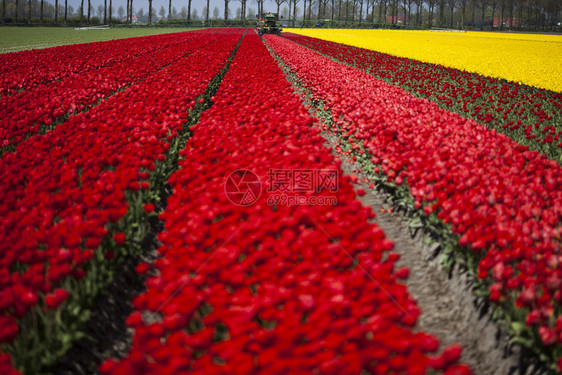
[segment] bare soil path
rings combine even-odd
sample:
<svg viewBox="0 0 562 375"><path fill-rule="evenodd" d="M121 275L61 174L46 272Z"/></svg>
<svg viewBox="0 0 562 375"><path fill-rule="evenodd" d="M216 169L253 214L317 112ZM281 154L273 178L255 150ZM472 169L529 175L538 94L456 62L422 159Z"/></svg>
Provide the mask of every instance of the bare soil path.
<svg viewBox="0 0 562 375"><path fill-rule="evenodd" d="M410 227L408 218L405 213L396 211L389 202L389 197L384 193L368 187L371 182L360 182L355 186L366 191L365 196L357 196L363 205L370 207L377 215L374 221L396 245L394 251L402 255L396 267L408 267L411 273L406 281L410 294L416 299L422 313L418 320L418 329L434 335L440 339L442 345L460 344L463 348L462 361L470 366L475 374L489 375L526 374L547 374L545 370L521 360L521 352L518 346L511 345L508 337L499 330L496 323L492 321L492 308L483 300L477 301L471 291L471 283L464 268L456 265L449 275L439 263L439 244L434 242L420 230L415 233ZM357 176L359 181L363 181L367 176L361 172L359 167L349 159L337 154L334 149L334 153L342 162L342 168L345 174ZM331 147L339 141L334 135L323 133Z"/></svg>

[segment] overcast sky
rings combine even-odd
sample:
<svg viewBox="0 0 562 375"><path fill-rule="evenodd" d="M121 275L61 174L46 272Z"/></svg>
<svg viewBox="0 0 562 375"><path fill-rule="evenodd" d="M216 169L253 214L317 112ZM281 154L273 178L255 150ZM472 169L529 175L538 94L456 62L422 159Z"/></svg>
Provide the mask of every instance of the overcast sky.
<svg viewBox="0 0 562 375"><path fill-rule="evenodd" d="M210 0L210 17L212 17L212 12L215 6L219 8L221 17L224 17L224 0ZM148 0L133 0L133 5L135 13L142 7L146 15L149 5ZM192 0L192 9L197 9L198 15L201 16L201 12L204 6L206 6L206 0ZM153 7L157 13L161 6L164 6L167 13L168 9L169 0L153 0ZM175 7L178 13L184 5L187 9L188 0L172 0L172 7ZM117 9L121 6L126 7L126 0L113 0L113 14L117 16ZM276 11L277 7L273 0L265 0L264 11ZM234 16L237 9L241 5L240 1L235 1L231 0L229 4L229 8ZM257 4L256 0L248 0L246 7L247 7L247 12L252 8L257 11ZM68 0L68 4L72 6L76 12L82 1L79 0ZM99 4L104 5L104 0L91 0L92 5L96 10ZM59 4L64 5L64 0L59 0ZM52 4L54 4L54 0L47 0ZM84 0L85 6L87 8L87 0ZM283 3L280 9L287 5Z"/></svg>

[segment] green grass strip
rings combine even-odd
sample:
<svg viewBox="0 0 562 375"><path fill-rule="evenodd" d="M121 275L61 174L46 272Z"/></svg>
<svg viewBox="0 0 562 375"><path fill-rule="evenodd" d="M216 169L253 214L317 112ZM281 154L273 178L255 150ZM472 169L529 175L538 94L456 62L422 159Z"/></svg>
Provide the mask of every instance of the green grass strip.
<svg viewBox="0 0 562 375"><path fill-rule="evenodd" d="M190 28L115 28L105 29L75 30L69 27L0 27L0 53L4 53L15 52L25 50L47 48L65 45L77 44L145 36L187 31L194 30Z"/></svg>

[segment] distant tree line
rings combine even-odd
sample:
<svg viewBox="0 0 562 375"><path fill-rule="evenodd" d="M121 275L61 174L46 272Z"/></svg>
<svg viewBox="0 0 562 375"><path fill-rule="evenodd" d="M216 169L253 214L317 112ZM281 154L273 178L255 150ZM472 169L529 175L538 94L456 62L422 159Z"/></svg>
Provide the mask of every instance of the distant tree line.
<svg viewBox="0 0 562 375"><path fill-rule="evenodd" d="M70 23L97 24L108 21L112 10L112 0L103 0L110 5L98 6L96 10L89 0L81 0L80 6L76 9L71 5L68 4L68 0L55 0L51 2L43 0L2 0L1 18L3 23L13 22L16 23L50 23L65 24ZM120 22L115 17L115 12L113 22Z"/></svg>
<svg viewBox="0 0 562 375"><path fill-rule="evenodd" d="M296 26L327 26L344 23L380 24L426 28L431 27L486 30L503 29L548 31L561 30L560 23L562 19L562 1L558 0L274 0L276 9L264 9L264 0L251 0L257 7L257 11L251 7L247 7L248 0L213 0L213 2L224 2L224 13L221 18L219 7L215 5L212 14L214 19L222 18L226 20L234 18L242 20L254 18L265 11L277 11L285 21ZM126 6L114 9L112 0L104 0L104 4L94 9L90 0L82 0L77 10L68 4L68 0L2 0L2 22L35 23L80 23L84 24L101 23L143 23L185 21L200 19L208 21L210 17L211 0L207 0L200 14L192 5L192 0L169 0L167 10L163 5L157 12L152 5L152 0L148 0L148 13L142 8L135 12L133 0L127 0ZM233 2L238 4L233 18L232 12ZM147 0L136 0L136 4L145 3Z"/></svg>
<svg viewBox="0 0 562 375"><path fill-rule="evenodd" d="M335 21L360 22L406 26L452 28L463 29L467 28L488 30L495 29L501 30L507 28L521 30L561 30L559 24L562 19L562 2L558 0L283 0L282 3L288 1L289 7L286 13L291 19L291 2L294 10L295 5L299 3L303 5L302 19L307 20L322 20L326 26Z"/></svg>

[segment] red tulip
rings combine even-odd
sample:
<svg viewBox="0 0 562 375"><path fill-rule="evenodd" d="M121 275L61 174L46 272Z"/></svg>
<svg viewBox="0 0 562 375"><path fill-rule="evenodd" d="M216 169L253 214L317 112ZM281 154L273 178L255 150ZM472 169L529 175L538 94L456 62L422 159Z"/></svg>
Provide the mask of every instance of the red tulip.
<svg viewBox="0 0 562 375"><path fill-rule="evenodd" d="M116 233L114 236L114 240L116 244L121 245L125 243L126 239L126 235L123 233Z"/></svg>
<svg viewBox="0 0 562 375"><path fill-rule="evenodd" d="M394 273L405 276L406 271L393 269L397 254L383 255L394 247L380 229L368 221L374 214L358 202L351 182L340 178L337 190L305 193L312 196L337 198L337 206L317 205L269 205L266 191L249 205L241 207L230 201L224 189L224 178L237 170L250 170L265 184L271 170L325 170L334 167L333 157L316 130L311 129L311 118L258 36L251 33L244 38L209 110L205 111L181 154L180 168L168 181L174 190L161 217L166 228L159 236L161 257L153 264L158 273L146 281L147 290L133 301L135 312L127 321L136 327L131 352L119 364L146 374L175 363L195 373L227 373L352 372L366 368L387 371L396 368L415 375L431 368L431 360L422 353L439 345L434 342L422 342L412 328L420 312L405 287L396 283ZM163 314L163 321L146 327L140 323L141 312L146 309ZM177 348L181 346L206 353L190 356ZM259 95L266 81L272 95ZM185 326L201 327L199 331L187 335ZM364 275L367 268L376 279L377 284ZM353 267L355 257L363 267ZM381 286L394 297L381 292ZM390 351L399 352L398 356L390 356ZM409 313L406 318L402 312L405 307ZM443 363L443 368L454 366Z"/></svg>
<svg viewBox="0 0 562 375"><path fill-rule="evenodd" d="M56 309L57 308L69 297L69 293L64 289L60 288L53 290L53 293L48 294L45 298L45 302L48 308L52 309Z"/></svg>

